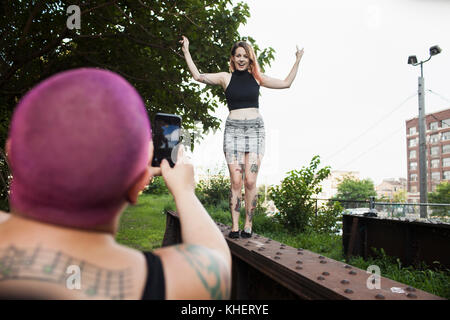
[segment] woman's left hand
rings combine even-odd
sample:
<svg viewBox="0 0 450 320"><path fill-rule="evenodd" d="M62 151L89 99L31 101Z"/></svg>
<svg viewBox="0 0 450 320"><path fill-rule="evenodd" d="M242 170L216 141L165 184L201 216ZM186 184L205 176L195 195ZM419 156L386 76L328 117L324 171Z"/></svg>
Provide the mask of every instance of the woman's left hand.
<svg viewBox="0 0 450 320"><path fill-rule="evenodd" d="M304 52L304 48L303 47L300 51L297 44L296 49L297 49L296 53L296 57L298 61L300 61L302 57Z"/></svg>

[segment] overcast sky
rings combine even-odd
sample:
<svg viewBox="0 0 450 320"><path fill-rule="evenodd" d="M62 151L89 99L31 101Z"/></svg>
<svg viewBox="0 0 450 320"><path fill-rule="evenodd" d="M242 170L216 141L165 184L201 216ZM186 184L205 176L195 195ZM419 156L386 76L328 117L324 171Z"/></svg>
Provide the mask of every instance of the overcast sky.
<svg viewBox="0 0 450 320"><path fill-rule="evenodd" d="M304 47L305 51L297 76L291 88L282 90L261 88L260 111L266 124L266 150L257 184L277 184L285 175L287 171L308 165L313 155L320 155L323 165L329 165L334 170L358 171L361 178L370 178L377 184L385 178L407 177L405 121L418 115L417 79L420 74L420 67L413 67L407 64L408 55L416 55L419 60L428 59L430 46L439 45L443 51L424 65L425 89L433 92L426 91L425 112L429 113L450 108L450 0L317 0L313 1L297 0L246 0L250 7L251 16L246 25L240 28L241 36L253 36L260 47L271 47L275 49L275 59L266 70L267 75L280 78L286 77L295 61L295 46ZM209 135L195 148L194 159L199 171L205 168L218 168L225 164L222 148L224 123L220 131ZM229 111L224 105L215 115L224 121Z"/></svg>

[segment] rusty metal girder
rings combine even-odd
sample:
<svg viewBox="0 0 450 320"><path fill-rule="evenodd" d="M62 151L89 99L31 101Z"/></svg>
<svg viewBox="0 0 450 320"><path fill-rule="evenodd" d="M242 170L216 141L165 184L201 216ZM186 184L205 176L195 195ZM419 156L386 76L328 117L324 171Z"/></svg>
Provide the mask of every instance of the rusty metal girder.
<svg viewBox="0 0 450 320"><path fill-rule="evenodd" d="M439 261L441 267L450 268L450 225L443 223L433 223L417 221L403 221L398 219L360 216L352 215L343 215L343 241L344 253L346 256L357 255L365 258L375 255L371 248L383 249L386 254L393 257L398 257L404 265L412 265L424 262L433 268L435 261Z"/></svg>
<svg viewBox="0 0 450 320"><path fill-rule="evenodd" d="M232 292L241 292L236 298L256 299L250 294L256 292L265 292L262 296L266 299L284 299L327 300L446 300L442 298L381 276L380 289L368 289L367 282L371 275L365 271L301 248L293 248L272 239L255 234L249 239L232 239L228 237L231 227L220 223L216 223L228 243L233 259L233 285ZM181 242L180 224L176 212L167 211L167 217L166 232L164 238L164 245L171 245ZM254 283L249 284L246 280L250 274ZM252 289L249 295L248 288L244 285L251 285Z"/></svg>
<svg viewBox="0 0 450 320"><path fill-rule="evenodd" d="M228 237L231 227L217 223L229 245L232 255L237 257L296 294L300 299L315 300L319 299L336 300L445 300L439 297L381 276L380 281L380 289L368 289L367 282L371 274L360 269L301 248L294 248L268 238L255 234L249 239L232 239Z"/></svg>

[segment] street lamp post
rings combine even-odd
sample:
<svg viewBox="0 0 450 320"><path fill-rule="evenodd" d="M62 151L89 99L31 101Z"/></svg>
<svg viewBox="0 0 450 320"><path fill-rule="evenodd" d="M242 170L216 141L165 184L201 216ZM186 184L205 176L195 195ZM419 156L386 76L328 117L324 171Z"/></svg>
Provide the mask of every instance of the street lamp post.
<svg viewBox="0 0 450 320"><path fill-rule="evenodd" d="M430 57L426 60L419 62L418 61L416 56L408 56L408 64L415 66L420 65L421 73L420 77L418 79L418 92L419 114L419 179L420 199L420 203L427 203L427 188L426 147L426 142L425 133L426 129L425 114L425 94L424 85L423 68L423 64L431 59L431 57L440 53L441 49L437 46L433 46L429 49ZM420 206L420 218L427 218L427 207L427 205Z"/></svg>

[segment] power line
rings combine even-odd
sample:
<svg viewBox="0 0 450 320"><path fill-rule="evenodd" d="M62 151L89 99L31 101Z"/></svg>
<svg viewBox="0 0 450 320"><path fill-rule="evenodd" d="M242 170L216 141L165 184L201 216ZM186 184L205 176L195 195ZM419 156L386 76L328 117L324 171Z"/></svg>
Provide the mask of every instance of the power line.
<svg viewBox="0 0 450 320"><path fill-rule="evenodd" d="M382 144L392 137L392 136L396 134L401 130L403 130L403 127L400 127L400 128L391 133L379 142L371 147L365 151L361 153L350 161L345 164L345 165L339 167L346 169L344 168L346 167L366 154L371 151L375 148ZM340 168L339 170L341 170Z"/></svg>
<svg viewBox="0 0 450 320"><path fill-rule="evenodd" d="M426 91L430 91L429 92L434 94L439 97L443 100L444 100L450 103L450 99L448 99L445 97L429 89ZM439 119L432 114L431 115L435 120L440 121L450 127L450 124L446 122L443 120Z"/></svg>
<svg viewBox="0 0 450 320"><path fill-rule="evenodd" d="M446 100L445 101L450 103L450 99L447 98L438 93L435 92L429 89L426 90L436 95L442 99L442 100Z"/></svg>
<svg viewBox="0 0 450 320"><path fill-rule="evenodd" d="M417 93L414 93L408 97L391 111L382 117L376 122L362 133L348 143L343 147L336 152L331 155L327 157L325 157L324 161L328 161L335 157L335 156L339 154L366 134L371 130L377 126L383 121L405 104L409 100L417 95Z"/></svg>

